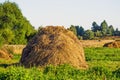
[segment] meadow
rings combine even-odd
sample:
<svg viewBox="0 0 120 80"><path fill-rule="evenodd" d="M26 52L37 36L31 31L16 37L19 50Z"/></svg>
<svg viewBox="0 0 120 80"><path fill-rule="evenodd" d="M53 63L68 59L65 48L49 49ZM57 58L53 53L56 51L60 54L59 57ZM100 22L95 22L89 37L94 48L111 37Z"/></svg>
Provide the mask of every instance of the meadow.
<svg viewBox="0 0 120 80"><path fill-rule="evenodd" d="M120 80L120 49L118 48L106 48L100 47L98 48L86 48L84 49L85 51L86 60L88 64L89 68L87 69L77 69L71 66L72 65L65 64L57 66L55 66L49 65L43 68L41 67L37 68L35 67L29 68L25 68L22 66L17 66L12 64L17 63L18 63L21 56L20 54L14 54L14 56L12 60L0 60L0 80Z"/></svg>

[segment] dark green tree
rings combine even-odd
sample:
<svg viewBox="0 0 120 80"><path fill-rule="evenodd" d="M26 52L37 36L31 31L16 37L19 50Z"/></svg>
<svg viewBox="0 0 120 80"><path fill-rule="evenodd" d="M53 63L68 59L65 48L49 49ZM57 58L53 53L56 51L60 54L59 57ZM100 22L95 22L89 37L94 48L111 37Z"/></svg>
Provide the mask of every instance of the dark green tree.
<svg viewBox="0 0 120 80"><path fill-rule="evenodd" d="M83 36L84 32L84 28L81 26L75 26L77 32L77 36Z"/></svg>
<svg viewBox="0 0 120 80"><path fill-rule="evenodd" d="M22 15L21 11L16 3L12 2L14 3L7 1L1 4L0 5L0 29L2 38L6 41L3 42L10 44L26 44L26 43L30 38L31 35L36 32L34 28L26 18Z"/></svg>
<svg viewBox="0 0 120 80"><path fill-rule="evenodd" d="M90 30L86 30L83 36L83 39L87 40L88 39L92 40L93 38L94 40L94 32Z"/></svg>
<svg viewBox="0 0 120 80"><path fill-rule="evenodd" d="M108 27L107 22L105 20L101 23L101 27L102 35L105 36L107 35Z"/></svg>
<svg viewBox="0 0 120 80"><path fill-rule="evenodd" d="M71 25L70 28L67 29L71 31L76 35L77 35L77 31L74 25Z"/></svg>
<svg viewBox="0 0 120 80"><path fill-rule="evenodd" d="M96 32L101 30L101 27L95 22L93 22L92 25L94 27L91 28L93 32Z"/></svg>
<svg viewBox="0 0 120 80"><path fill-rule="evenodd" d="M120 36L120 32L117 27L116 30L114 32L114 36Z"/></svg>
<svg viewBox="0 0 120 80"><path fill-rule="evenodd" d="M97 37L102 37L102 32L97 30L98 31L94 32L94 36Z"/></svg>
<svg viewBox="0 0 120 80"><path fill-rule="evenodd" d="M13 37L14 39L14 34L12 30L11 32L11 30L7 28L2 31L2 36L4 39L6 43L8 43L12 42Z"/></svg>
<svg viewBox="0 0 120 80"><path fill-rule="evenodd" d="M112 25L111 24L108 28L107 33L108 36L113 36L114 34L114 29Z"/></svg>

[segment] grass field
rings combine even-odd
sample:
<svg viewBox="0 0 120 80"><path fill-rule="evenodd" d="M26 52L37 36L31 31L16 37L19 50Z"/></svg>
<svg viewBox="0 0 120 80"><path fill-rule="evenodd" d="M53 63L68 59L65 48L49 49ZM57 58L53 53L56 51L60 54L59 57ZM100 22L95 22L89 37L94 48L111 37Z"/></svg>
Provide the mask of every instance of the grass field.
<svg viewBox="0 0 120 80"><path fill-rule="evenodd" d="M12 66L11 64L19 62L20 56L20 54L14 54L14 56L12 60L7 60L9 61L4 60L0 60L0 80L120 80L120 49L114 48L105 48L99 47L101 48L85 48L85 52L86 60L89 66L89 68L85 70L81 70L74 68L67 64L62 65L58 66L55 67L55 66L50 65L44 68L34 68L36 67L30 68L30 69L19 66Z"/></svg>

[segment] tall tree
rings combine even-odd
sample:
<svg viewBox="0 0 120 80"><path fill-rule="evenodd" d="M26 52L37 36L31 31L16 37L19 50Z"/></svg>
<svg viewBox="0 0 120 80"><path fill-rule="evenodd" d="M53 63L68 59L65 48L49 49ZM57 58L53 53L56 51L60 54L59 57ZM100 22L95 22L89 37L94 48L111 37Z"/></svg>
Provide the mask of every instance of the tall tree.
<svg viewBox="0 0 120 80"><path fill-rule="evenodd" d="M108 28L107 33L107 35L112 36L114 35L114 29L112 25L111 24Z"/></svg>
<svg viewBox="0 0 120 80"><path fill-rule="evenodd" d="M5 40L4 42L15 44L25 44L28 40L30 35L34 33L35 33L35 29L34 28L26 18L22 15L21 11L16 3L12 3L12 2L7 1L2 4L0 4L0 27L1 35L4 39Z"/></svg>
<svg viewBox="0 0 120 80"><path fill-rule="evenodd" d="M86 30L83 36L83 39L87 40L85 39L91 39L89 40L94 39L94 32L90 30Z"/></svg>
<svg viewBox="0 0 120 80"><path fill-rule="evenodd" d="M77 32L77 36L83 36L84 32L84 28L81 26L75 26Z"/></svg>
<svg viewBox="0 0 120 80"><path fill-rule="evenodd" d="M104 20L101 24L101 29L103 36L106 36L107 35L107 31L108 27L107 22Z"/></svg>
<svg viewBox="0 0 120 80"><path fill-rule="evenodd" d="M116 36L120 36L120 32L117 27L115 31L114 32L115 37Z"/></svg>
<svg viewBox="0 0 120 80"><path fill-rule="evenodd" d="M76 35L77 35L77 31L74 25L71 25L70 28L67 29L71 31Z"/></svg>
<svg viewBox="0 0 120 80"><path fill-rule="evenodd" d="M102 32L97 30L98 31L94 32L94 36L97 37L102 37Z"/></svg>
<svg viewBox="0 0 120 80"><path fill-rule="evenodd" d="M101 27L95 22L93 22L92 25L94 27L91 28L93 32L96 32L101 30Z"/></svg>

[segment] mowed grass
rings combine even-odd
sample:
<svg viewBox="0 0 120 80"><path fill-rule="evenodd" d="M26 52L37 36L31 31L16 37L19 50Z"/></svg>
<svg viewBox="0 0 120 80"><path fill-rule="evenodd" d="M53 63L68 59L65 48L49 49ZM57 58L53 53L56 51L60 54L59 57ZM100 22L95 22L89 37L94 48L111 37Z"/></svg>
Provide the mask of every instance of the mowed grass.
<svg viewBox="0 0 120 80"><path fill-rule="evenodd" d="M13 59L8 61L4 60L0 60L0 80L106 80L120 80L120 49L114 48L106 48L100 47L102 48L85 48L85 52L86 60L89 66L89 68L85 70L79 69L77 69L67 64L62 65L58 66L54 66L50 65L44 68L35 68L37 67L29 68L25 68L22 66L13 66L8 64L11 64L19 62L20 56L21 55L14 55L14 57Z"/></svg>

